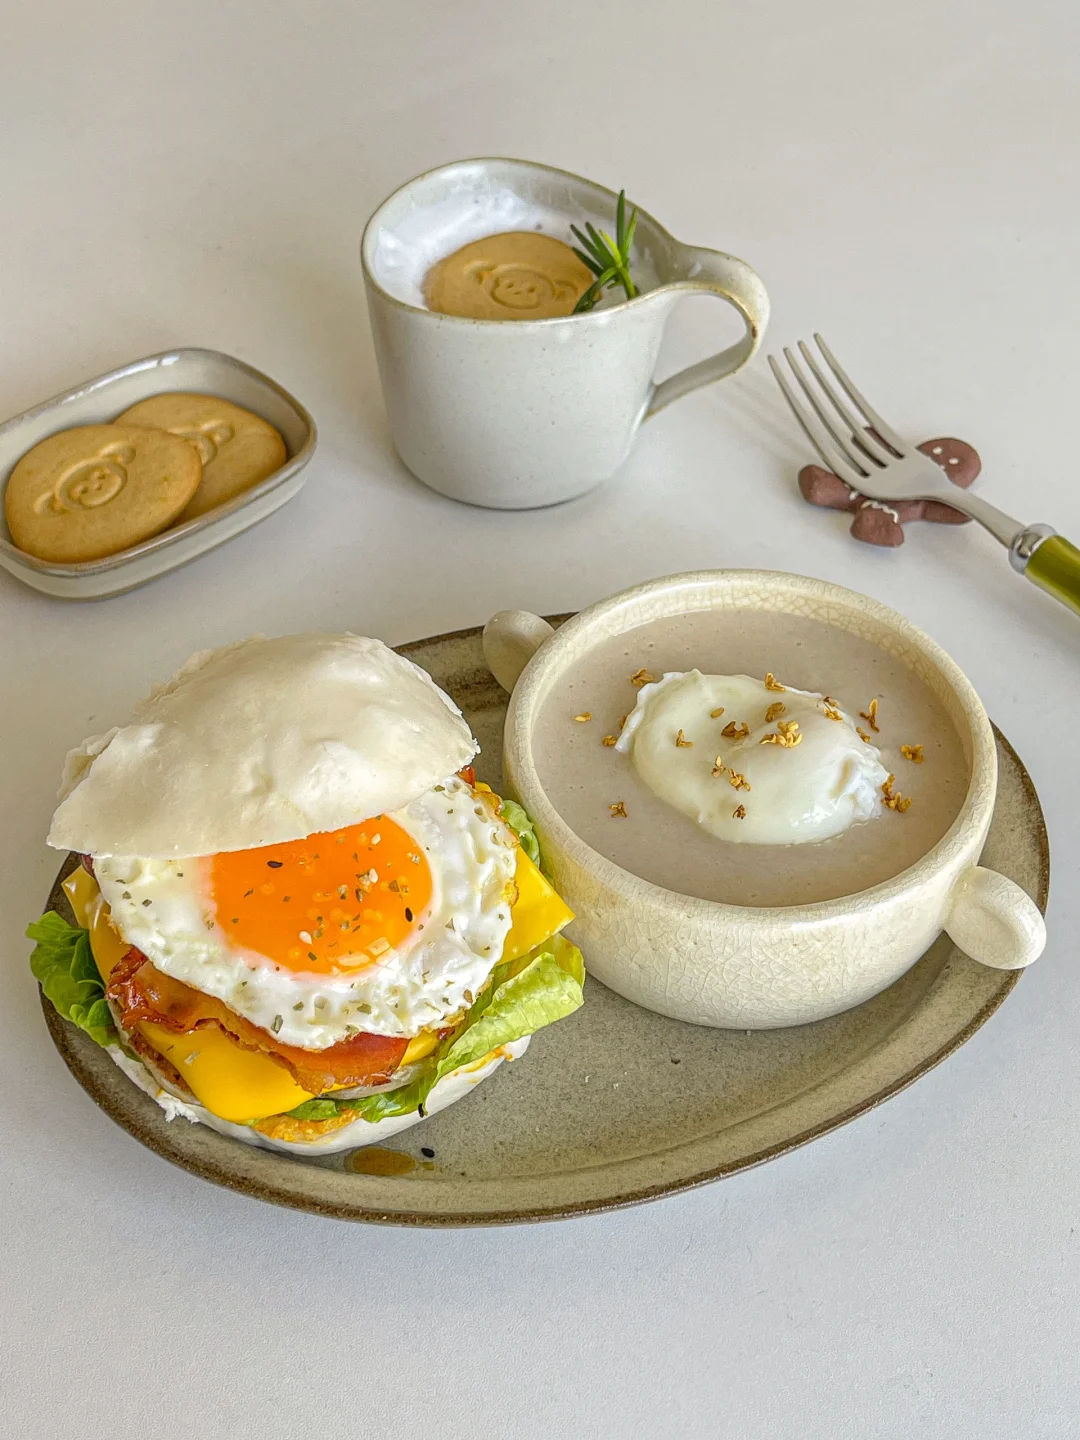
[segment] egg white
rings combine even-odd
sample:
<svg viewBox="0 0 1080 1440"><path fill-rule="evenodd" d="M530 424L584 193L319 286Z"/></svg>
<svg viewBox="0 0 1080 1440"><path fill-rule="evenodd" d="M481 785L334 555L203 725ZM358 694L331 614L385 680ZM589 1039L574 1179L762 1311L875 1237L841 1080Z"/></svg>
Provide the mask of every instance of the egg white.
<svg viewBox="0 0 1080 1440"><path fill-rule="evenodd" d="M861 740L851 717L838 706L839 720L828 718L822 694L795 689L768 690L762 681L743 675L708 675L696 671L667 673L659 681L643 686L615 748L628 755L639 778L659 797L713 835L731 842L783 845L822 841L883 813L882 785L889 778L878 748ZM761 741L778 726L763 719L768 708L779 701L786 707L777 720L798 722L801 741L790 748ZM721 731L731 722L750 726L745 738L725 738ZM733 789L730 773L743 776L748 788ZM715 761L722 761L726 770L714 775ZM741 804L746 813L741 819L734 813Z"/></svg>
<svg viewBox="0 0 1080 1440"><path fill-rule="evenodd" d="M516 862L516 836L454 775L388 817L408 832L425 854L433 878L431 903L403 944L350 974L304 974L278 965L270 958L236 944L217 921L210 890L210 858L170 860L123 857L99 858L94 872L119 933L166 974L216 998L284 1044L321 1051L359 1031L408 1038L467 1009L500 958L511 923L511 890Z"/></svg>

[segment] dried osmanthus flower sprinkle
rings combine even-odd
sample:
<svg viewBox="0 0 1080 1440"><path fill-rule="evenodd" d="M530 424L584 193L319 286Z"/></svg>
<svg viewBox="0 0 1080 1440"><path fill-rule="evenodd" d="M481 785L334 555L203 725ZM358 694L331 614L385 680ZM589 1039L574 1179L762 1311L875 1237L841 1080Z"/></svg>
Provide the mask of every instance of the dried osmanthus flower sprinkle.
<svg viewBox="0 0 1080 1440"><path fill-rule="evenodd" d="M592 720L592 713L588 711L573 716L576 723L586 723Z"/></svg>
<svg viewBox="0 0 1080 1440"><path fill-rule="evenodd" d="M773 692L786 692L786 687L778 682L772 672L768 672L765 677L764 684L766 689Z"/></svg>
<svg viewBox="0 0 1080 1440"><path fill-rule="evenodd" d="M826 717L833 721L842 722L843 716L835 700L828 696L824 696L822 701Z"/></svg>
<svg viewBox="0 0 1080 1440"><path fill-rule="evenodd" d="M614 747L617 743L617 739L615 735L608 734L603 737L602 742L603 746L610 748Z"/></svg>
<svg viewBox="0 0 1080 1440"><path fill-rule="evenodd" d="M764 718L766 723L771 725L777 718L786 712L786 705L782 702L775 702L767 708Z"/></svg>
<svg viewBox="0 0 1080 1440"><path fill-rule="evenodd" d="M630 676L630 681L635 687L639 689L648 684L655 683L655 678L645 667L640 668Z"/></svg>
<svg viewBox="0 0 1080 1440"><path fill-rule="evenodd" d="M710 718L716 719L722 716L725 712L725 707L720 706L710 712Z"/></svg>
<svg viewBox="0 0 1080 1440"><path fill-rule="evenodd" d="M855 726L856 732L859 737L864 743L868 744L872 743L870 735L859 727Z"/></svg>
<svg viewBox="0 0 1080 1440"><path fill-rule="evenodd" d="M750 791L752 787L746 780L744 775L733 770L728 775L729 782L737 791L740 790Z"/></svg>
<svg viewBox="0 0 1080 1440"><path fill-rule="evenodd" d="M721 732L722 736L729 739L744 739L750 734L749 725L744 722L737 723L733 721L727 724Z"/></svg>
<svg viewBox="0 0 1080 1440"><path fill-rule="evenodd" d="M796 720L779 721L776 732L771 732L760 739L759 744L773 744L785 748L793 748L801 743L803 736L799 733L800 727Z"/></svg>
<svg viewBox="0 0 1080 1440"><path fill-rule="evenodd" d="M716 756L714 766L712 772L713 777L718 777L724 774L726 767L720 756Z"/></svg>
<svg viewBox="0 0 1080 1440"><path fill-rule="evenodd" d="M745 819L747 814L745 805L741 804L732 812L732 818L739 820Z"/></svg>
<svg viewBox="0 0 1080 1440"><path fill-rule="evenodd" d="M918 764L922 764L925 758L922 744L912 745L903 744L900 748L902 756L913 763Z"/></svg>
<svg viewBox="0 0 1080 1440"><path fill-rule="evenodd" d="M686 739L683 730L679 729L675 738L675 745L679 748L692 748L693 742Z"/></svg>
<svg viewBox="0 0 1080 1440"><path fill-rule="evenodd" d="M912 802L910 797L906 797L899 793L893 791L895 776L890 774L886 782L882 784L881 789L885 806L891 810L901 813L906 812Z"/></svg>
<svg viewBox="0 0 1080 1440"><path fill-rule="evenodd" d="M610 814L614 817L628 818L628 814L624 801L619 801L609 805Z"/></svg>
<svg viewBox="0 0 1080 1440"><path fill-rule="evenodd" d="M878 733L879 729L877 722L878 700L875 698L870 701L866 712L860 712L860 718L866 720L873 732Z"/></svg>

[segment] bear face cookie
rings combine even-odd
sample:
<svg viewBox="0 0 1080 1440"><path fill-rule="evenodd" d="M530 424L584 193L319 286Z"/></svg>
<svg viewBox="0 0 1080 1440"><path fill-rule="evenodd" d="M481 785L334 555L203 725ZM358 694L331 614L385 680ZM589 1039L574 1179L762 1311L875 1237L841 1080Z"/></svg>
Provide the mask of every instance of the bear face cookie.
<svg viewBox="0 0 1080 1440"><path fill-rule="evenodd" d="M36 558L57 563L75 563L105 558L155 535L176 521L197 493L203 471L197 452L187 441L163 431L124 425L110 424L76 427L47 437L19 459L8 480L5 495L6 521L14 544Z"/></svg>
<svg viewBox="0 0 1080 1440"><path fill-rule="evenodd" d="M258 416L230 402L209 395L190 393L166 393L141 401L117 417L117 425L154 427L186 441L195 448L202 465L202 482L181 516L181 521L191 520L222 504L268 477L285 463L288 454L282 437L275 428Z"/></svg>

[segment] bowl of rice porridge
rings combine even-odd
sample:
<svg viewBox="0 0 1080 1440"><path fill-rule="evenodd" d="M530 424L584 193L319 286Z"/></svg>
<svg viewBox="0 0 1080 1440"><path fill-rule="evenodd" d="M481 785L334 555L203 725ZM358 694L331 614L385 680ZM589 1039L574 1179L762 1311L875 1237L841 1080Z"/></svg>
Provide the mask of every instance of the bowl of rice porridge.
<svg viewBox="0 0 1080 1440"><path fill-rule="evenodd" d="M735 570L699 572L652 581L592 605L557 630L524 611L499 612L485 628L485 653L495 677L511 692L503 750L507 787L533 816L556 885L578 915L573 934L596 978L630 1000L673 1018L719 1027L765 1028L805 1023L839 1013L878 994L912 966L943 929L976 962L1017 969L1037 958L1046 939L1042 915L1019 885L978 864L996 799L997 759L991 723L969 680L933 640L880 602L826 582L788 574Z"/></svg>

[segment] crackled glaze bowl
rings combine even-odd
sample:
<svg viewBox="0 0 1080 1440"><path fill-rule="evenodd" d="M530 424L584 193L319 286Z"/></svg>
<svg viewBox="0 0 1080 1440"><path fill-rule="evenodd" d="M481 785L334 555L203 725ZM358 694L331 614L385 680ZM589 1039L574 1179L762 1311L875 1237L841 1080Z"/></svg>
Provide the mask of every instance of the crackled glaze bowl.
<svg viewBox="0 0 1080 1440"><path fill-rule="evenodd" d="M557 631L527 611L503 611L484 630L485 658L499 682L510 692L503 757L506 786L533 815L555 883L577 914L573 932L593 975L625 998L675 1019L719 1027L754 1029L797 1025L835 1015L883 991L909 969L943 929L970 958L999 969L1019 969L1039 957L1045 941L1044 921L1036 905L1016 883L978 864L990 824L997 786L997 760L992 728L980 699L960 669L930 638L896 613L870 598L828 583L795 575L756 571L708 571L657 579L603 600L577 615ZM561 675L603 641L669 616L734 609L770 614L781 627L786 617L806 616L873 643L907 666L937 696L959 736L971 778L952 827L914 865L871 889L816 903L769 907L727 905L665 890L623 869L581 840L553 806L538 773L532 742L540 707Z"/></svg>

